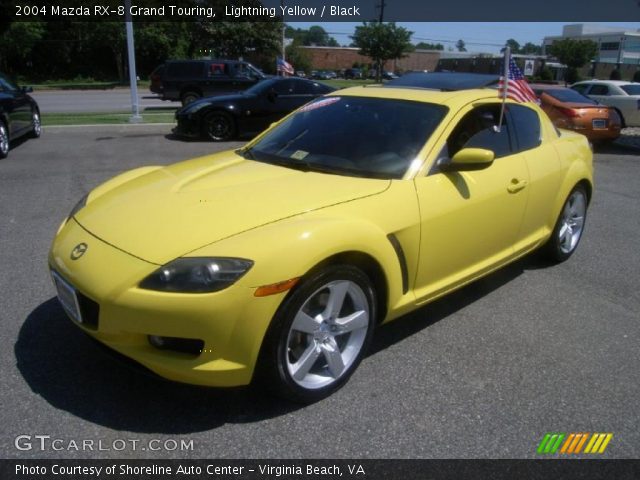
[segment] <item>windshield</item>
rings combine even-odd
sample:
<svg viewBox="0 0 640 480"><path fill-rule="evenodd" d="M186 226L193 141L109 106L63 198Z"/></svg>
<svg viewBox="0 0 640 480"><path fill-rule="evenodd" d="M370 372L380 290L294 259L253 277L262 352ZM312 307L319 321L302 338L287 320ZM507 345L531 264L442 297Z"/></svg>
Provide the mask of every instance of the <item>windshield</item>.
<svg viewBox="0 0 640 480"><path fill-rule="evenodd" d="M258 95L264 92L266 89L271 87L275 81L275 79L265 79L267 80L262 80L245 90L245 93L250 94L254 94Z"/></svg>
<svg viewBox="0 0 640 480"><path fill-rule="evenodd" d="M568 89L543 89L541 91L549 95L562 102L571 103L582 103L595 105L599 103L581 94L574 90Z"/></svg>
<svg viewBox="0 0 640 480"><path fill-rule="evenodd" d="M640 84L631 84L627 85L625 85L619 86L629 95L640 95Z"/></svg>
<svg viewBox="0 0 640 480"><path fill-rule="evenodd" d="M18 88L16 84L15 84L9 79L5 76L1 74L0 75L0 90L10 91L14 90L18 90Z"/></svg>
<svg viewBox="0 0 640 480"><path fill-rule="evenodd" d="M446 113L446 106L401 100L359 97L343 97L333 96L322 98L306 105L276 128L268 133L245 153L246 157L264 162L278 164L300 169L374 178L401 178L409 166Z"/></svg>

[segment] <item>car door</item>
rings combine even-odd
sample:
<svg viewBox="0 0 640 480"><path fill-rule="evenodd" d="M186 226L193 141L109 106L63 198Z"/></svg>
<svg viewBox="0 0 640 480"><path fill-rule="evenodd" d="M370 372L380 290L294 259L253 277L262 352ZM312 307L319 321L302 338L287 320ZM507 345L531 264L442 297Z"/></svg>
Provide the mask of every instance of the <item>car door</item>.
<svg viewBox="0 0 640 480"><path fill-rule="evenodd" d="M498 133L494 128L499 120L500 102L487 102L466 109L458 115L438 157L440 161L446 161L462 148L474 147L492 150L496 158L490 166L478 171L444 171L436 166L425 176L414 179L420 210L421 233L419 261L415 284L418 302L422 303L504 263L514 255L513 245L518 238L527 204L529 176L525 156L518 152L510 118L507 114Z"/></svg>
<svg viewBox="0 0 640 480"><path fill-rule="evenodd" d="M11 139L15 138L25 133L31 127L31 105L25 91L20 89L19 87L5 77L0 76L0 88L2 91L2 107L8 119L8 127L9 135Z"/></svg>

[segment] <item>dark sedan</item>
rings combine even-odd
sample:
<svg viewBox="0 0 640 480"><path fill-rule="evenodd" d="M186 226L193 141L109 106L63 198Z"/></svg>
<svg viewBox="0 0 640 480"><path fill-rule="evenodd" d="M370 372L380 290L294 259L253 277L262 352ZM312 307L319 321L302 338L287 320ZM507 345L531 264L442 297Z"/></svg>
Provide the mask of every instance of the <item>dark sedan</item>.
<svg viewBox="0 0 640 480"><path fill-rule="evenodd" d="M41 133L40 115L37 103L27 94L33 89L22 87L21 89L5 76L0 73L0 158L4 158L8 155L11 141L21 136L28 134L34 137L39 137Z"/></svg>
<svg viewBox="0 0 640 480"><path fill-rule="evenodd" d="M238 94L205 98L195 101L176 112L177 125L173 131L177 136L192 137L202 137L217 141L229 140L241 134L260 132L289 113L317 97L336 90L328 85L304 79L291 77L293 78L273 78L265 80Z"/></svg>

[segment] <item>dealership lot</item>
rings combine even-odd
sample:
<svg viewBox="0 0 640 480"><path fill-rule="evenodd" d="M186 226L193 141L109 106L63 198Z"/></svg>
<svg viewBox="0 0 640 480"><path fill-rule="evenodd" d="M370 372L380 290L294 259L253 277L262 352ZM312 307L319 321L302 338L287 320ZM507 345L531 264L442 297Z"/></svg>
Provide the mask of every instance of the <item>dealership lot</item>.
<svg viewBox="0 0 640 480"><path fill-rule="evenodd" d="M141 165L164 164L239 145L235 143L182 142L167 136L170 126L49 127L40 139L19 143L0 164L0 254L2 299L0 368L4 385L1 393L2 457L19 458L170 457L437 458L531 458L546 432L613 432L605 458L637 457L640 453L639 417L640 369L638 313L640 309L638 237L640 156L629 150L608 150L596 154L596 190L580 249L566 264L550 267L531 256L379 330L372 351L346 386L328 399L307 407L283 403L247 388L225 391L172 384L139 373L108 356L68 321L56 300L46 266L46 254L56 228L82 194L117 173ZM92 448L72 448L90 440ZM48 435L52 438L41 443L35 435ZM181 450L181 441L194 448ZM16 449L15 438L24 436Z"/></svg>

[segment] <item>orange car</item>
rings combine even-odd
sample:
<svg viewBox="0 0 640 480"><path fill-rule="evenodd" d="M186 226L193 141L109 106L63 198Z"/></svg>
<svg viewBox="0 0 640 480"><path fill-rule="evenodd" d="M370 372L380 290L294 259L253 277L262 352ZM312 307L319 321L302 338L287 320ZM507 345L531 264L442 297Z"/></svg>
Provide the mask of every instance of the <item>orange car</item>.
<svg viewBox="0 0 640 480"><path fill-rule="evenodd" d="M621 126L621 119L615 109L601 104L571 89L555 85L537 84L532 84L531 87L540 99L542 108L557 127L572 130L585 135L593 142L613 141L620 136Z"/></svg>

